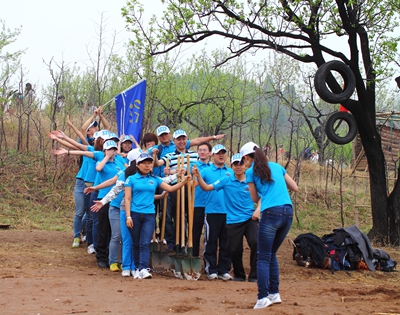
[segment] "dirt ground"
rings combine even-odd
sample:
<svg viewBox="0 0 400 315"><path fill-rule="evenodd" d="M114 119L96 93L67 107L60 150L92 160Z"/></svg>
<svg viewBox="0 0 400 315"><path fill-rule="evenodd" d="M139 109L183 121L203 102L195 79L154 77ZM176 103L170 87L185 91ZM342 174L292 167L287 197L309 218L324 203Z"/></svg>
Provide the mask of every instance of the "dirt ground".
<svg viewBox="0 0 400 315"><path fill-rule="evenodd" d="M94 255L86 254L86 247L71 250L72 234L67 232L21 231L9 230L0 230L0 314L32 314L36 315L53 314L136 314L166 314L170 313L205 314L255 314L259 313L297 315L382 314L400 314L400 281L399 272L386 273L382 272L351 272L349 276L343 272L332 273L328 270L301 268L291 259L292 249L290 243L285 241L279 252L279 258L281 270L281 281L280 290L282 303L260 310L252 310L257 298L257 283L248 283L217 280L209 281L204 274L198 281L181 280L176 278L169 272L162 274L154 274L152 279L137 280L122 277L120 273L115 273L98 268ZM399 250L387 250L396 261L400 261ZM247 266L249 250L247 247L244 255Z"/></svg>

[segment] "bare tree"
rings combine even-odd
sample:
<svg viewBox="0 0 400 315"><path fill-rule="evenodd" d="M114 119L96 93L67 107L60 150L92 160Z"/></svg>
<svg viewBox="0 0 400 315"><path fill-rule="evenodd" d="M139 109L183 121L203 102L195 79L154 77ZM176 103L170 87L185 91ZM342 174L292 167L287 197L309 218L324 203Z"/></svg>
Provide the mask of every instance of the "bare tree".
<svg viewBox="0 0 400 315"><path fill-rule="evenodd" d="M152 55L162 54L188 43L197 43L208 38L218 36L227 40L228 50L232 53L221 64L244 53L267 49L282 53L300 62L314 64L318 67L333 58L340 60L350 67L355 76L357 98L352 98L343 104L354 115L368 161L370 178L373 225L368 235L376 241L394 244L400 244L400 180L397 181L389 196L386 192L387 188L385 169L385 160L381 145L381 139L376 129L376 88L379 75L391 75L387 62L398 61L396 46L399 39L389 34L398 24L399 1L387 0L355 1L346 0L294 1L224 1L220 0L206 1L196 0L192 1L166 0L167 7L162 20L152 20L152 24L147 30L134 13L141 9L138 1L130 1L125 9L124 13L129 26L139 38L135 42L149 45ZM327 79L328 86L335 94L342 91L341 85L331 74ZM335 37L347 39L347 48L343 44L330 46L325 38Z"/></svg>

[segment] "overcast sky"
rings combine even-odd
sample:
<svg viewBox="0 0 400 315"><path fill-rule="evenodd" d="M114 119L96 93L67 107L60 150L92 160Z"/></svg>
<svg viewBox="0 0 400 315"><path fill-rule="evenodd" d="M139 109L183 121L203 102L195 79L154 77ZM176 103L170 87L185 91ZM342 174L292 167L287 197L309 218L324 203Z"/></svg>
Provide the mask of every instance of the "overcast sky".
<svg viewBox="0 0 400 315"><path fill-rule="evenodd" d="M125 22L121 15L121 8L125 6L127 0L70 0L66 1L54 0L0 0L0 19L6 22L6 27L11 29L22 27L21 32L16 42L8 47L8 51L14 51L20 49L27 49L22 58L22 63L25 75L24 82L31 82L35 87L48 84L51 78L46 66L43 61L49 62L53 57L56 62L64 61L71 66L76 62L78 66L85 67L89 60L88 50L93 54L98 44L97 34L102 12L106 25L106 42L111 42L113 31L117 32L116 38L117 44L115 52L124 54L123 46L133 36L125 30ZM161 14L163 10L159 0L141 0L145 5L146 15ZM187 56L204 48L204 44L199 44L195 47L186 51ZM220 47L221 39L216 37L215 42L209 42L208 49ZM258 52L255 59L259 61L267 57L266 52ZM247 57L252 58L248 53Z"/></svg>
<svg viewBox="0 0 400 315"><path fill-rule="evenodd" d="M6 27L12 29L22 27L20 36L17 37L17 42L9 46L8 52L20 49L27 49L21 61L26 74L24 82L31 82L35 85L41 85L50 81L50 76L43 61L49 62L53 56L55 61L61 62L62 60L71 65L76 61L82 68L89 59L87 49L96 49L98 43L97 34L102 12L106 23L106 36L111 42L113 31L117 32L117 47L122 52L123 44L127 42L130 35L125 29L125 22L121 15L121 8L126 4L126 0L70 0L66 1L54 0L0 0L0 19L6 22Z"/></svg>

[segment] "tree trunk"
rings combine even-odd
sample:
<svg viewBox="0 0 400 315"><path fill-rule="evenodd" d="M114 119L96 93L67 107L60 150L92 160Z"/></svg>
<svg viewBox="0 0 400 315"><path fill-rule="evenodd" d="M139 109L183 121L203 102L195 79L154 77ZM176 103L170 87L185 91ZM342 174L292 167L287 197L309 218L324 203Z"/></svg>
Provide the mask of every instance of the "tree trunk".
<svg viewBox="0 0 400 315"><path fill-rule="evenodd" d="M389 234L390 244L400 246L400 182L398 178L395 185L395 186L388 198L388 204L387 209L389 220Z"/></svg>
<svg viewBox="0 0 400 315"><path fill-rule="evenodd" d="M381 145L381 139L376 127L375 114L368 111L368 106L362 106L368 104L364 104L357 108L357 110L352 112L355 117L365 153L367 157L370 181L371 200L372 220L372 229L369 231L368 236L372 241L378 244L387 244L389 240L388 229L388 206L387 185L385 169L385 159Z"/></svg>

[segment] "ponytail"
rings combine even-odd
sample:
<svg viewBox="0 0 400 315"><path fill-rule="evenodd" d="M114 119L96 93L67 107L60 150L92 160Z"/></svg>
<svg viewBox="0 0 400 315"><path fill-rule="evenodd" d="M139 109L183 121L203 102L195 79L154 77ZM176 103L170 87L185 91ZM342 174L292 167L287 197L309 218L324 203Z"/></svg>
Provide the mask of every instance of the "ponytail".
<svg viewBox="0 0 400 315"><path fill-rule="evenodd" d="M274 182L271 176L271 171L269 167L267 158L266 157L261 149L257 147L254 147L254 153L251 154L254 160L253 161L254 165L253 166L254 174L259 177L260 177L261 181L261 182L268 183Z"/></svg>
<svg viewBox="0 0 400 315"><path fill-rule="evenodd" d="M125 179L126 179L130 176L136 174L137 170L136 164L136 160L132 160L134 161L131 161L129 165L125 170Z"/></svg>

